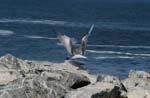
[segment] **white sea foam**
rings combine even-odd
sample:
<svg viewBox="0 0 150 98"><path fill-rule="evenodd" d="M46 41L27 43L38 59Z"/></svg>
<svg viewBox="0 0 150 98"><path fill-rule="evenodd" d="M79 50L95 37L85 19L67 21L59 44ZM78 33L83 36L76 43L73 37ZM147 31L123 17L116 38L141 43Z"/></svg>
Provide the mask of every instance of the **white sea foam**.
<svg viewBox="0 0 150 98"><path fill-rule="evenodd" d="M111 48L121 48L134 49L139 49L137 48L142 49L150 49L150 46L143 46L141 45L137 46L133 46L125 45L127 46L123 45L107 45L93 44L89 44L86 46L91 47L98 47ZM75 45L79 45L81 44L77 44Z"/></svg>
<svg viewBox="0 0 150 98"><path fill-rule="evenodd" d="M98 53L105 54L103 53L108 54L115 54L122 55L135 56L139 56L150 57L150 54L146 54L140 53L142 54L138 53L140 54L127 52L123 52L109 51L101 51L89 50L85 50L88 52L94 53Z"/></svg>
<svg viewBox="0 0 150 98"><path fill-rule="evenodd" d="M55 25L60 26L75 27L88 27L92 24L86 24L78 22L74 22L64 21L50 20L44 20L40 19L42 20L27 19L0 19L0 23L20 23L35 24L40 24Z"/></svg>
<svg viewBox="0 0 150 98"><path fill-rule="evenodd" d="M9 30L0 30L0 36L8 36L14 34L14 32Z"/></svg>
<svg viewBox="0 0 150 98"><path fill-rule="evenodd" d="M65 21L61 21L49 20L38 20L24 19L1 19L0 22L3 23L29 23L42 24L65 24L66 22Z"/></svg>
<svg viewBox="0 0 150 98"><path fill-rule="evenodd" d="M130 49L135 48L143 48L141 49L145 48L150 49L150 46L130 46L118 45L87 45L90 47L100 47L113 48L132 48Z"/></svg>
<svg viewBox="0 0 150 98"><path fill-rule="evenodd" d="M133 59L137 57L125 56L97 56L99 57L94 57L94 59Z"/></svg>
<svg viewBox="0 0 150 98"><path fill-rule="evenodd" d="M55 25L59 26L74 27L85 27L87 28L93 24L92 22L88 22L84 23L82 22L66 21L52 20L36 19L25 19L27 18L21 19L9 19L5 18L7 19L0 19L0 23L20 23L35 24L40 24ZM94 22L95 27L98 28L103 29L101 28L111 29L115 29L130 30L141 30L150 31L150 28L149 27L145 27L142 23L141 25L139 24L138 24L139 26L137 28L137 24L134 23L129 23L117 22L119 23L115 22Z"/></svg>
<svg viewBox="0 0 150 98"><path fill-rule="evenodd" d="M55 37L48 37L40 36L28 35L24 35L24 37L34 39L46 39L57 40L59 38Z"/></svg>

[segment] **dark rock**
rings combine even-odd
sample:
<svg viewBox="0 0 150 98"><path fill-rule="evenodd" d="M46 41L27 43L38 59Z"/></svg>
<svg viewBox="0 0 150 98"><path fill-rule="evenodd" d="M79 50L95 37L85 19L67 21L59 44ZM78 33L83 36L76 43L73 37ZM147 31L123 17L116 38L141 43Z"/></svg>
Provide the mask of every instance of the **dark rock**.
<svg viewBox="0 0 150 98"><path fill-rule="evenodd" d="M77 81L70 87L73 89L75 89L83 87L90 84L90 83L91 82L87 81L79 80L81 81Z"/></svg>
<svg viewBox="0 0 150 98"><path fill-rule="evenodd" d="M119 87L114 85L115 84L101 82L97 82L97 83L86 86L78 89L74 91L72 91L66 95L66 98L127 98L126 96L122 95L121 94L120 88Z"/></svg>

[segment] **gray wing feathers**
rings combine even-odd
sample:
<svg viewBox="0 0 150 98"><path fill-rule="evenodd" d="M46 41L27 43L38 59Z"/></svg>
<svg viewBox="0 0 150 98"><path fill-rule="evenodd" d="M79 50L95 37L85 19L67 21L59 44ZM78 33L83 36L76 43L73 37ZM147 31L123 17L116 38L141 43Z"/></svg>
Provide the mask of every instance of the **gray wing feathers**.
<svg viewBox="0 0 150 98"><path fill-rule="evenodd" d="M87 44L88 38L90 35L94 27L94 26L93 24L90 28L90 29L86 35L82 38L81 43L80 50L81 48L81 54L84 55L85 53L86 48Z"/></svg>
<svg viewBox="0 0 150 98"><path fill-rule="evenodd" d="M65 35L59 35L58 37L60 41L64 46L69 53L72 54L73 54L73 47L71 38Z"/></svg>
<svg viewBox="0 0 150 98"><path fill-rule="evenodd" d="M87 34L82 38L81 43L80 50L81 48L81 54L84 55L85 53L86 48L88 39L89 34Z"/></svg>
<svg viewBox="0 0 150 98"><path fill-rule="evenodd" d="M69 37L65 35L61 35L63 34L59 35L58 37L60 41L71 55L74 55L78 53L76 49L75 49L73 45L74 41L74 40ZM84 36L83 37L81 41L80 51L79 55L80 54L84 55L85 53L86 48L89 35L90 35L94 27L94 26L93 24L90 28L90 29L86 35Z"/></svg>
<svg viewBox="0 0 150 98"><path fill-rule="evenodd" d="M90 35L94 27L94 25L91 25L90 29L88 33Z"/></svg>

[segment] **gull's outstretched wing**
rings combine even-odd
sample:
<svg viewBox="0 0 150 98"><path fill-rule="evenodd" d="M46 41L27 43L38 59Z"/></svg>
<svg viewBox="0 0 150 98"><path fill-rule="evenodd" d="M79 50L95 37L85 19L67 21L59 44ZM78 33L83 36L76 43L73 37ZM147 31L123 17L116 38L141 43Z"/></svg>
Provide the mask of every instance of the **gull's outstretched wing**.
<svg viewBox="0 0 150 98"><path fill-rule="evenodd" d="M60 41L64 46L69 53L73 55L74 48L71 38L65 35L60 34L58 37Z"/></svg>
<svg viewBox="0 0 150 98"><path fill-rule="evenodd" d="M90 28L90 29L86 35L84 36L83 37L81 41L81 47L80 45L81 54L84 55L85 53L86 48L89 35L90 35L94 27L94 26L93 24Z"/></svg>
<svg viewBox="0 0 150 98"><path fill-rule="evenodd" d="M80 49L82 55L86 54L85 53L86 48L87 44L87 42L89 34L87 34L82 38L81 42Z"/></svg>
<svg viewBox="0 0 150 98"><path fill-rule="evenodd" d="M91 25L90 30L89 28L88 34L90 35L94 27L94 25Z"/></svg>

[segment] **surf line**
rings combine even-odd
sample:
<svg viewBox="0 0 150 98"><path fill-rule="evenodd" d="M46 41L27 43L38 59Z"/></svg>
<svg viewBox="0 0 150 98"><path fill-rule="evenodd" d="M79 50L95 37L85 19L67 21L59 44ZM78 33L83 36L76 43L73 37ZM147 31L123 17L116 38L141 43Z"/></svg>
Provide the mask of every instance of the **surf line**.
<svg viewBox="0 0 150 98"><path fill-rule="evenodd" d="M142 49L147 48L145 49L150 49L150 46L141 46L143 45L135 46L131 46L117 45L102 45L94 44L96 45L92 44L94 45L90 44L87 46L92 47L100 47L113 48L132 48L130 49L137 48L142 48L140 49L144 48Z"/></svg>
<svg viewBox="0 0 150 98"><path fill-rule="evenodd" d="M22 35L26 38L35 39L44 39L57 40L59 38L56 37L48 37L42 36L30 35Z"/></svg>

